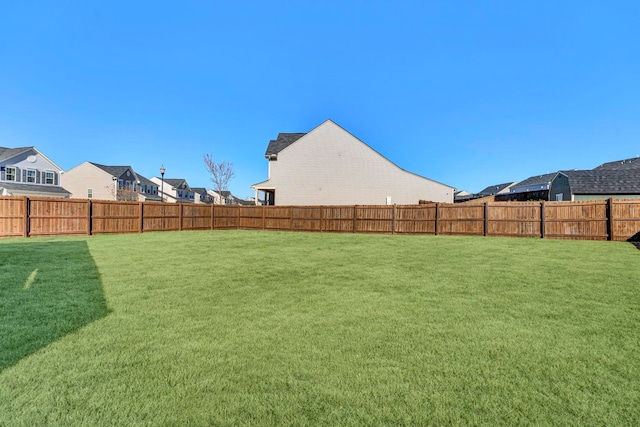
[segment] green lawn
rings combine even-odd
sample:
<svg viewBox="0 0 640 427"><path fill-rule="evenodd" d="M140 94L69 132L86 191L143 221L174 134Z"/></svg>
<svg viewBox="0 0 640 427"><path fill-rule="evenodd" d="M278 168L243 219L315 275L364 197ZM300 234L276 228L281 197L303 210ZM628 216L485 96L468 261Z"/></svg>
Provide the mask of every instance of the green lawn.
<svg viewBox="0 0 640 427"><path fill-rule="evenodd" d="M2 322L0 380L0 426L71 425L331 425L640 425L640 251L627 243L467 237L284 233L240 231L149 233L137 235L0 240L0 318Z"/></svg>

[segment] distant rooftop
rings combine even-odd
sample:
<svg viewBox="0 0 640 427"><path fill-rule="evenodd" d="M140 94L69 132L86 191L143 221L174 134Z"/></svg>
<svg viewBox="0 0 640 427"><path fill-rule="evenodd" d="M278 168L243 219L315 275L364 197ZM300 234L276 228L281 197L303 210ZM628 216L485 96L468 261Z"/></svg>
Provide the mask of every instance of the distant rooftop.
<svg viewBox="0 0 640 427"><path fill-rule="evenodd" d="M612 170L635 169L640 169L640 157L635 157L637 158L633 158L621 160L605 163L601 165L593 170Z"/></svg>

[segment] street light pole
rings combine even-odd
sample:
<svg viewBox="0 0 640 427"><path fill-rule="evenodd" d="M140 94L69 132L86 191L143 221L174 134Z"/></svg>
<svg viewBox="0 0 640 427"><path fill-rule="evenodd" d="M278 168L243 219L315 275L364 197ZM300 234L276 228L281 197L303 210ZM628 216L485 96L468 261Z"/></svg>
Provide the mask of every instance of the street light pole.
<svg viewBox="0 0 640 427"><path fill-rule="evenodd" d="M161 177L161 199L164 203L164 194L163 190L164 182L164 175L166 170L165 169L163 165L162 165L160 169Z"/></svg>

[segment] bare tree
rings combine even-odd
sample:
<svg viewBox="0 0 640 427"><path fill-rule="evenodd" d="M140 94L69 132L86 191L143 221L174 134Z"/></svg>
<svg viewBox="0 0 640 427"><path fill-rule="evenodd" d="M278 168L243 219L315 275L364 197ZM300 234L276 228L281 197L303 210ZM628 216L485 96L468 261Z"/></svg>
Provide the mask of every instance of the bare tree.
<svg viewBox="0 0 640 427"><path fill-rule="evenodd" d="M222 199L222 191L227 191L229 182L235 175L232 163L227 161L219 162L215 162L211 154L208 153L204 155L204 162L207 170L211 175L211 181L214 183L215 189Z"/></svg>
<svg viewBox="0 0 640 427"><path fill-rule="evenodd" d="M135 189L133 184L119 186L114 181L114 186L110 186L106 187L110 192L114 198L114 200L121 201L139 201L139 192Z"/></svg>

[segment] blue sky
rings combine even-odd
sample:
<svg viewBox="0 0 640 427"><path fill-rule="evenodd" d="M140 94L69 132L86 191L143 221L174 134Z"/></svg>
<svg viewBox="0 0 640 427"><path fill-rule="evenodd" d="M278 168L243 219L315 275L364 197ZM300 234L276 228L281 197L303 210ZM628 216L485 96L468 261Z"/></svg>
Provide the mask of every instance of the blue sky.
<svg viewBox="0 0 640 427"><path fill-rule="evenodd" d="M185 178L193 186L212 186L201 158L211 152L216 160L233 162L236 175L229 188L239 197L253 196L250 185L267 179L266 145L281 132L307 132L329 118L404 169L467 191L561 169L590 169L602 163L640 155L640 7L636 1L295 1L37 1L4 3L0 15L0 147L35 146L65 170L87 161L113 165L129 165L150 179L164 163L167 178Z"/></svg>

